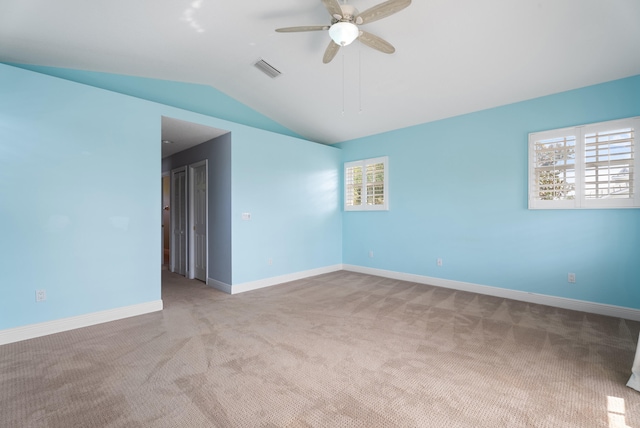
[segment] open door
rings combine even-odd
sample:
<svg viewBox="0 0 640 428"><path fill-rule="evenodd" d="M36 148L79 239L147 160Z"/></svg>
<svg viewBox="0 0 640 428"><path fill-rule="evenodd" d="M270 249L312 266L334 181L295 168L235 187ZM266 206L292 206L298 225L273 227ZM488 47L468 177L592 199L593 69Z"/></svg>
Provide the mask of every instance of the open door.
<svg viewBox="0 0 640 428"><path fill-rule="evenodd" d="M198 279L205 282L207 281L208 242L207 235L207 226L208 214L207 205L208 197L207 186L208 168L207 161L205 160L189 166L190 212L190 258L189 277Z"/></svg>
<svg viewBox="0 0 640 428"><path fill-rule="evenodd" d="M187 265L187 184L186 167L181 167L171 171L171 184L170 188L171 200L171 232L172 230L171 243L170 270L181 275L187 275Z"/></svg>
<svg viewBox="0 0 640 428"><path fill-rule="evenodd" d="M161 263L163 266L169 264L170 256L170 227L171 229L170 220L170 178L169 173L162 175L162 217L161 240L162 245L161 248Z"/></svg>

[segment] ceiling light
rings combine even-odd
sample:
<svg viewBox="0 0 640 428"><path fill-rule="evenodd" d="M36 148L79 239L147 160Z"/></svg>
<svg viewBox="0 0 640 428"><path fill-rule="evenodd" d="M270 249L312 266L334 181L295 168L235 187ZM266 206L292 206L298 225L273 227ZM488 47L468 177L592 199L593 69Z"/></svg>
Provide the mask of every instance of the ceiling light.
<svg viewBox="0 0 640 428"><path fill-rule="evenodd" d="M345 46L351 44L359 35L359 31L358 27L354 24L350 22L337 22L331 26L329 30L329 34L333 41L337 44L341 46Z"/></svg>
<svg viewBox="0 0 640 428"><path fill-rule="evenodd" d="M174 141L166 140L162 140L162 143L167 144L172 144L173 142Z"/></svg>

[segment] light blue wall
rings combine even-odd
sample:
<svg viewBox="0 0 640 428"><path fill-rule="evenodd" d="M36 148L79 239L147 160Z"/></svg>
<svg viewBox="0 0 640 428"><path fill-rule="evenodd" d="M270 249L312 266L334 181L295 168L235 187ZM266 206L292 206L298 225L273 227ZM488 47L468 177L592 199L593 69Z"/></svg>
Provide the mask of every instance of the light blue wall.
<svg viewBox="0 0 640 428"><path fill-rule="evenodd" d="M341 149L330 147L0 64L0 320L0 330L13 327L157 300L160 296L160 117L167 116L231 131L231 181L232 285L345 263L636 308L640 306L640 210L527 211L527 134L533 131L640 115L640 76L343 143ZM341 161L389 155L391 211L386 212L340 213ZM35 289L47 289L48 301L35 304ZM577 285L566 283L567 272L577 273ZM250 222L240 219L243 211L253 214ZM435 258L443 257L444 267L436 267Z"/></svg>
<svg viewBox="0 0 640 428"><path fill-rule="evenodd" d="M342 260L341 222L339 176L341 169L339 149L318 144L308 143L303 144L296 139L251 131L251 135L240 140L233 135L232 171L233 201L233 247L232 251L233 269L233 284L237 284L322 267L340 264ZM241 213L251 213L251 220L243 222ZM274 262L269 265L269 258Z"/></svg>
<svg viewBox="0 0 640 428"><path fill-rule="evenodd" d="M296 133L214 88L206 85L106 73L35 65L19 64L9 64L14 66L112 91L121 93L190 111L286 135L303 138Z"/></svg>
<svg viewBox="0 0 640 428"><path fill-rule="evenodd" d="M232 271L231 256L232 241L231 228L231 145L232 139L231 134L228 133L173 155L162 160L162 169L163 173L169 172L173 169L195 163L204 160L208 160L208 249L208 277L226 284L231 284Z"/></svg>
<svg viewBox="0 0 640 428"><path fill-rule="evenodd" d="M345 161L388 155L390 174L390 210L386 212L343 212L343 263L537 293L636 308L640 308L640 209L532 211L527 209L527 139L530 132L640 115L640 75L630 78L377 135L340 144ZM567 284L567 272L576 272L577 284ZM436 267L436 258L443 258L443 267ZM374 258L367 257L370 250L374 251Z"/></svg>
<svg viewBox="0 0 640 428"><path fill-rule="evenodd" d="M232 247L233 255L232 280L234 284L334 265L341 261L341 217L337 184L340 168L340 153L338 149L37 73L0 64L0 303L0 330L157 300L161 298L160 276L161 232L161 117L165 116L231 131L232 138L230 153L231 163L220 167L232 169L230 186ZM35 289L47 289L48 301L35 304ZM250 211L255 215L251 222L241 222L241 212ZM267 256L275 260L270 270L265 269Z"/></svg>
<svg viewBox="0 0 640 428"><path fill-rule="evenodd" d="M0 66L0 329L8 328L158 300L160 296L160 189L159 185L160 147L158 143L160 136L159 116L144 106L148 102L6 66ZM47 301L35 303L35 289L46 289Z"/></svg>

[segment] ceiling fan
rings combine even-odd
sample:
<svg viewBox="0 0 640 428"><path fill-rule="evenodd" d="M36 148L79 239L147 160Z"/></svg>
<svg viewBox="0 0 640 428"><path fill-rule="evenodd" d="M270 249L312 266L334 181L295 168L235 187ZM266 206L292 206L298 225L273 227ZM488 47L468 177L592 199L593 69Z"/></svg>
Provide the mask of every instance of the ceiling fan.
<svg viewBox="0 0 640 428"><path fill-rule="evenodd" d="M358 26L370 23L397 13L411 4L411 0L388 0L368 9L361 13L351 5L338 3L338 0L321 0L331 17L331 25L317 26L306 26L288 27L276 29L277 32L300 32L328 30L331 39L323 57L323 63L327 64L335 57L340 47L348 45L358 38L364 44L383 53L391 54L395 52L395 48L389 43L376 35L360 30Z"/></svg>

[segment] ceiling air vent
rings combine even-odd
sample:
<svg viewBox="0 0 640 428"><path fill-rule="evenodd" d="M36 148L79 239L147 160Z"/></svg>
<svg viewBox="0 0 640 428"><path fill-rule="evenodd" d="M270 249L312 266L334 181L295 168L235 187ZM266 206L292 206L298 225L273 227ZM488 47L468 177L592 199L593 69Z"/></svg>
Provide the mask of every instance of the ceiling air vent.
<svg viewBox="0 0 640 428"><path fill-rule="evenodd" d="M260 59L253 65L267 75L272 78L275 78L281 75L282 73L278 70L265 61L261 59Z"/></svg>

